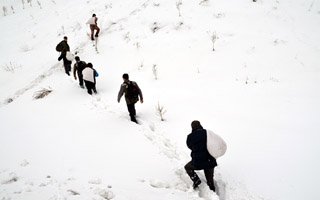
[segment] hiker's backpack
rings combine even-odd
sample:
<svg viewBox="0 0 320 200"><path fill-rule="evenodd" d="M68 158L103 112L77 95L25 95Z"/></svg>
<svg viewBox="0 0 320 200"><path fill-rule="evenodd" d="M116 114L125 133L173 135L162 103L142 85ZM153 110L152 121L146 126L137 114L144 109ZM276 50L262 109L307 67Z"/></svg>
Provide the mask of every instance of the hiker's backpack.
<svg viewBox="0 0 320 200"><path fill-rule="evenodd" d="M63 51L63 46L61 41L58 45L57 43L56 50L56 51L61 52Z"/></svg>
<svg viewBox="0 0 320 200"><path fill-rule="evenodd" d="M134 99L138 99L139 91L139 89L137 85L131 81L126 85L128 85L126 95L129 98Z"/></svg>

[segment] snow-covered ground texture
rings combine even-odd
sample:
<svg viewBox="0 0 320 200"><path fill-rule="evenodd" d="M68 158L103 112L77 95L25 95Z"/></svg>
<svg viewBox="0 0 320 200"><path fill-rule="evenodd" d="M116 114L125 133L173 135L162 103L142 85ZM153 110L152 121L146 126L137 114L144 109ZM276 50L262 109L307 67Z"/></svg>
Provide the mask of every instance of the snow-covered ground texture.
<svg viewBox="0 0 320 200"><path fill-rule="evenodd" d="M0 103L0 200L100 200L107 199L132 200L147 199L280 200L320 200L319 184L320 152L320 0L259 0L255 2L248 0L132 0L128 1L110 0L76 0L72 1L54 0L1 0L0 5ZM207 188L203 172L199 172L202 183L199 191L194 191L183 167L190 160L189 151L185 144L186 136L191 131L190 122L195 119L201 121L204 127L212 130L224 138L228 146L227 154L217 160L219 165L215 170L215 182L218 189L218 197ZM78 82L64 73L62 63L57 61L59 54L54 48L66 34L73 53L77 52L81 59L92 64L100 74L97 80L98 95L91 96L78 86ZM123 73L129 73L131 80L137 81L143 92L145 103L136 105L139 125L130 122L124 99L118 104L116 100ZM89 28L85 23L95 12L101 31L97 44L88 39ZM35 95L44 88L52 90L47 96L35 100ZM162 122L156 108L159 104L165 111Z"/></svg>

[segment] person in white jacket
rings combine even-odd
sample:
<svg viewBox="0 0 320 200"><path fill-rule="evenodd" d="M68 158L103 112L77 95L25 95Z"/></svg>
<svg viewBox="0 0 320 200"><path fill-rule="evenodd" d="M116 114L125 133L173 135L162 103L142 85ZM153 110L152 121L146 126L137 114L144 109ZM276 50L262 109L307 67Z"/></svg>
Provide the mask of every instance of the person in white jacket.
<svg viewBox="0 0 320 200"><path fill-rule="evenodd" d="M91 40L94 40L94 36L97 37L98 37L100 30L100 29L97 24L98 17L97 19L96 14L93 14L91 18L87 21L88 22L86 23L90 25L91 35ZM94 31L96 30L96 32L94 35Z"/></svg>
<svg viewBox="0 0 320 200"><path fill-rule="evenodd" d="M83 69L82 73L84 82L87 89L88 94L92 95L92 90L95 94L97 93L96 88L96 81L95 77L99 76L98 75L97 71L94 69L92 63L88 63L85 69Z"/></svg>

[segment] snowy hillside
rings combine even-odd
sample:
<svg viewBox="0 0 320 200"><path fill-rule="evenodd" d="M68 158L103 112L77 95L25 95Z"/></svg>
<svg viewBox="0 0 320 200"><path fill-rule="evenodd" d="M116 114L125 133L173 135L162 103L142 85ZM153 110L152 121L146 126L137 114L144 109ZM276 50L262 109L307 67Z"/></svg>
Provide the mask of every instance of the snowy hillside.
<svg viewBox="0 0 320 200"><path fill-rule="evenodd" d="M318 188L320 161L320 89L320 1L312 0L259 0L255 2L248 0L174 0L153 0L109 1L87 0L68 1L58 0L2 0L0 4L0 42L0 200L58 200L63 199L100 200L104 199L135 200L157 199L268 200L320 200ZM218 196L207 188L203 172L198 171L202 182L199 191L194 191L183 166L190 160L190 152L185 143L186 137L191 131L190 122L198 119L205 128L212 130L226 140L228 147L226 154L218 160L218 167L214 169ZM78 86L78 82L65 74L62 63L57 60L59 54L54 47L67 35L71 51L87 62L91 62L99 74L97 81L98 94L91 96ZM124 99L117 103L117 96L122 80L122 73L129 73L131 79L138 83L144 95L144 104L136 103L138 125L131 122ZM88 36L90 30L86 23L93 13L97 15L101 34L96 42L92 42ZM48 95L40 99L33 98L43 88L52 90ZM166 110L162 122L156 109L158 105Z"/></svg>

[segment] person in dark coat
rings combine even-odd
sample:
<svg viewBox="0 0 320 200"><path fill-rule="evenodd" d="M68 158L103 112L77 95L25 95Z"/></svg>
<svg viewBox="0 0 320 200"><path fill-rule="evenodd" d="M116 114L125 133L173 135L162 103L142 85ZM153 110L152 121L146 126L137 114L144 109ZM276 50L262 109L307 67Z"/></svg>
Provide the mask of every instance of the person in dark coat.
<svg viewBox="0 0 320 200"><path fill-rule="evenodd" d="M64 40L60 42L57 46L57 47L61 53L58 59L58 61L63 60L63 62L66 74L69 76L70 76L71 67L72 61L69 61L66 56L67 52L71 51L70 50L70 48L67 42L68 37L64 36Z"/></svg>
<svg viewBox="0 0 320 200"><path fill-rule="evenodd" d="M84 88L82 70L86 67L86 63L83 61L81 61L79 56L77 56L75 57L76 63L75 62L73 72L75 80L77 80L77 76L78 76L79 84L81 88Z"/></svg>
<svg viewBox="0 0 320 200"><path fill-rule="evenodd" d="M122 84L119 91L117 100L119 104L119 102L124 93L126 102L130 117L132 122L138 123L136 119L136 116L135 103L139 101L139 97L140 98L140 102L143 103L143 96L141 90L136 82L132 81L129 80L129 75L124 73L122 77L124 82ZM133 95L133 97L128 90L129 87L133 87L136 88L137 92L137 95Z"/></svg>
<svg viewBox="0 0 320 200"><path fill-rule="evenodd" d="M216 159L210 155L207 149L207 131L201 126L200 122L195 120L191 123L192 131L187 137L187 141L186 142L189 149L191 149L191 156L192 160L185 165L185 169L187 173L193 182L193 188L196 189L200 185L201 181L198 176L195 172L195 170L203 170L207 181L207 184L211 190L215 191L214 180L213 182L214 169L217 165Z"/></svg>

